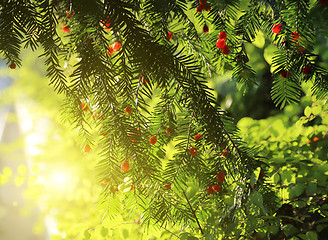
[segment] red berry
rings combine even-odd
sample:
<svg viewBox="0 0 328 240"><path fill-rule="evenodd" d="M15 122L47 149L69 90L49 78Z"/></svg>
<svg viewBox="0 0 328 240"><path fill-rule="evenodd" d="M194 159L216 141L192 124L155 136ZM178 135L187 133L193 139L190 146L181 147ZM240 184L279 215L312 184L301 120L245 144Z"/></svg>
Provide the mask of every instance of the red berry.
<svg viewBox="0 0 328 240"><path fill-rule="evenodd" d="M115 51L119 51L121 47L121 43L117 42L116 41L113 45L113 50Z"/></svg>
<svg viewBox="0 0 328 240"><path fill-rule="evenodd" d="M156 136L152 136L149 141L150 143L150 144L154 145L157 141L157 140Z"/></svg>
<svg viewBox="0 0 328 240"><path fill-rule="evenodd" d="M288 71L282 71L281 74L282 78L288 78L290 74Z"/></svg>
<svg viewBox="0 0 328 240"><path fill-rule="evenodd" d="M220 191L221 187L221 186L217 184L218 185L214 185L213 184L212 189L216 192Z"/></svg>
<svg viewBox="0 0 328 240"><path fill-rule="evenodd" d="M173 39L172 38L172 34L169 30L166 35L165 33L165 37L169 40Z"/></svg>
<svg viewBox="0 0 328 240"><path fill-rule="evenodd" d="M308 75L310 73L311 69L311 67L309 66L305 66L302 71L304 75Z"/></svg>
<svg viewBox="0 0 328 240"><path fill-rule="evenodd" d="M166 133L167 135L171 135L172 133L172 129L169 127L166 128Z"/></svg>
<svg viewBox="0 0 328 240"><path fill-rule="evenodd" d="M131 106L127 106L125 109L125 113L128 114L129 114L133 111L132 110Z"/></svg>
<svg viewBox="0 0 328 240"><path fill-rule="evenodd" d="M196 134L194 137L195 142L196 141L201 139L201 134Z"/></svg>
<svg viewBox="0 0 328 240"><path fill-rule="evenodd" d="M96 121L98 119L103 120L103 117L101 116L102 112L98 112L100 113L95 113L93 116Z"/></svg>
<svg viewBox="0 0 328 240"><path fill-rule="evenodd" d="M130 167L130 165L128 161L123 161L121 164L121 170L124 171L128 171Z"/></svg>
<svg viewBox="0 0 328 240"><path fill-rule="evenodd" d="M112 56L114 52L114 50L112 46L110 46L107 51L106 53L108 57L109 55Z"/></svg>
<svg viewBox="0 0 328 240"><path fill-rule="evenodd" d="M219 39L227 40L226 39L227 37L227 33L224 31L223 31L219 33Z"/></svg>
<svg viewBox="0 0 328 240"><path fill-rule="evenodd" d="M133 191L135 189L134 185L131 185L131 189L129 190Z"/></svg>
<svg viewBox="0 0 328 240"><path fill-rule="evenodd" d="M141 82L143 84L147 83L147 81L144 77L144 76L141 75L140 83Z"/></svg>
<svg viewBox="0 0 328 240"><path fill-rule="evenodd" d="M69 20L73 15L73 11L70 15L70 11L68 10L66 10L66 14L67 14Z"/></svg>
<svg viewBox="0 0 328 240"><path fill-rule="evenodd" d="M223 151L221 155L222 157L226 157L228 155L228 151L226 150L224 151Z"/></svg>
<svg viewBox="0 0 328 240"><path fill-rule="evenodd" d="M208 185L210 186L207 186L207 192L208 194L212 194L213 192L213 190L212 185Z"/></svg>
<svg viewBox="0 0 328 240"><path fill-rule="evenodd" d="M86 107L86 105L83 101L81 104L82 111L87 111L89 109L87 105Z"/></svg>
<svg viewBox="0 0 328 240"><path fill-rule="evenodd" d="M64 24L62 28L62 29L64 33L68 33L69 31L69 26L68 26Z"/></svg>
<svg viewBox="0 0 328 240"><path fill-rule="evenodd" d="M194 156L199 152L194 150L196 150L195 147L191 147L189 150L192 156Z"/></svg>
<svg viewBox="0 0 328 240"><path fill-rule="evenodd" d="M280 30L281 30L282 26L279 22L279 24L275 23L272 29L272 32L276 34L279 34Z"/></svg>
<svg viewBox="0 0 328 240"><path fill-rule="evenodd" d="M317 137L314 137L312 141L315 142L321 140Z"/></svg>
<svg viewBox="0 0 328 240"><path fill-rule="evenodd" d="M168 185L164 185L164 190L170 190L171 189L171 185L167 184Z"/></svg>
<svg viewBox="0 0 328 240"><path fill-rule="evenodd" d="M225 180L225 176L224 172L221 171L217 173L217 178L219 183L221 183Z"/></svg>
<svg viewBox="0 0 328 240"><path fill-rule="evenodd" d="M222 49L223 54L228 55L230 53L229 46L227 45L225 45Z"/></svg>
<svg viewBox="0 0 328 240"><path fill-rule="evenodd" d="M292 34L292 40L297 41L299 40L299 35L295 30Z"/></svg>
<svg viewBox="0 0 328 240"><path fill-rule="evenodd" d="M197 10L198 13L201 13L203 9L202 10L201 5L199 5L196 10Z"/></svg>
<svg viewBox="0 0 328 240"><path fill-rule="evenodd" d="M209 31L209 29L207 25L206 26L206 22L203 27L203 31L204 33L208 33Z"/></svg>
<svg viewBox="0 0 328 240"><path fill-rule="evenodd" d="M84 146L84 152L89 153L91 149L90 145L88 144Z"/></svg>
<svg viewBox="0 0 328 240"><path fill-rule="evenodd" d="M107 185L109 182L108 183L107 179L104 179L102 180L103 184Z"/></svg>
<svg viewBox="0 0 328 240"><path fill-rule="evenodd" d="M10 69L15 69L16 68L16 64L13 62L9 65Z"/></svg>
<svg viewBox="0 0 328 240"><path fill-rule="evenodd" d="M225 45L225 40L223 39L218 39L217 44L216 42L216 47L220 48L221 50Z"/></svg>
<svg viewBox="0 0 328 240"><path fill-rule="evenodd" d="M104 26L106 31L109 31L111 29L109 27L111 23L110 22L109 16L107 16L107 19L103 21L102 22L103 26Z"/></svg>

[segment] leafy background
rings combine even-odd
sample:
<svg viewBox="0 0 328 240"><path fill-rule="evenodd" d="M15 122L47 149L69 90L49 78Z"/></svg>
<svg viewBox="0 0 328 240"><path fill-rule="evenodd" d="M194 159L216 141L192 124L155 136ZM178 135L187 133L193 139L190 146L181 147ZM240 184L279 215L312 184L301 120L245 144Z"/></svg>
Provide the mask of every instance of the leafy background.
<svg viewBox="0 0 328 240"><path fill-rule="evenodd" d="M249 183L254 189L250 195L248 212L239 212L222 216L223 212L234 206L234 193L226 191L219 193L222 197L206 196L206 202L201 212L206 222L204 228L207 232L206 239L212 239L217 236L233 238L242 235L249 238L279 238L283 232L288 238L301 239L319 239L327 233L327 222L328 206L326 198L328 169L327 156L327 126L328 122L327 107L324 100L318 100L310 96L310 84L302 84L302 98L299 104L293 104L282 109L276 108L270 97L272 82L270 78L270 66L275 49L260 32L253 44L245 44L251 64L254 68L259 84L248 89L237 88L232 76L233 71L227 71L222 75L213 74L206 80L209 86L214 88L217 102L238 122L242 139L250 148L255 147L263 163L255 172ZM187 227L165 226L166 230L142 224L141 209L129 209L125 196L133 193L127 190L131 184L128 179L118 187L118 191L109 191L115 197L113 201L100 204L102 197L101 193L106 186L100 182L95 169L99 158L97 145L100 141L97 126L89 128L94 141L91 152L87 154L83 153L83 144L78 133L72 129L69 120L61 118L63 96L55 94L52 87L48 86L44 64L37 56L40 52L32 53L26 49L22 55L23 68L11 70L2 65L0 77L11 76L14 80L14 85L1 94L1 105L14 105L18 114L10 114L6 122L19 123L23 132L22 138L10 143L1 143L1 154L10 156L17 149L24 149L28 161L13 168L1 166L1 184L13 186L18 189L22 189L24 201L22 205L12 202L22 216L28 216L36 204L40 210L40 214L33 228L35 234L41 236L46 231L51 232L51 239L175 239L196 239L200 236ZM316 38L315 53L318 53L326 70L328 59L327 41L324 32ZM206 190L201 188L197 182L190 181L186 193L189 199L199 194L206 195ZM165 146L167 154L165 159L172 159L176 142L172 142ZM159 98L148 99L149 109L155 109ZM268 187L277 193L276 199L270 194L265 194ZM115 217L106 217L107 209L116 213ZM265 179L259 178L260 169L265 172ZM217 201L223 201L222 209L217 209ZM197 29L200 34L203 25L199 25ZM74 60L70 61L67 66L74 65ZM226 221L224 228L219 221ZM69 75L70 68L65 69ZM314 21L320 24L325 24L320 21ZM316 17L315 11L311 16Z"/></svg>

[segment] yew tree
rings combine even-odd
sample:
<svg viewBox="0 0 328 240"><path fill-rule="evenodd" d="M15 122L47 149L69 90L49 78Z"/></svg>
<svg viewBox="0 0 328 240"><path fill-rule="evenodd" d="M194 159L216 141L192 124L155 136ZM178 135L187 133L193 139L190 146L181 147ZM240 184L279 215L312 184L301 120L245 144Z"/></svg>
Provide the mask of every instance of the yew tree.
<svg viewBox="0 0 328 240"><path fill-rule="evenodd" d="M21 66L20 52L22 48L43 49L40 58L44 59L50 84L57 93L66 97L61 109L63 117L79 132L81 151L88 153L96 149L100 152L96 180L103 188L99 203L103 208L103 219L118 214L118 203L128 211L140 210L142 214L141 222L145 227L156 226L170 232L170 228L179 229L179 233L173 233L179 239L215 239L219 237L252 239L259 228L257 224L259 218L266 227L265 237L276 236L279 224L273 220L278 208L278 199L270 181L265 181L267 164L258 147L248 147L241 139L238 128L232 118L219 106L211 88L207 84L207 78L219 77L225 71L232 71L232 77L240 89L247 89L258 84L257 74L248 63L251 56L247 51L246 45L252 43L260 32L276 48L271 67L273 86L270 94L276 106L283 108L289 104L298 102L303 94L301 84L311 82L311 93L319 99L326 99L328 91L328 72L321 64L320 59L313 51L318 37L327 38L328 1L290 0L276 1L268 0L61 0L1 0L0 5L0 53L13 71ZM166 150L169 144L174 146L172 157L168 159ZM155 106L148 105L151 98L156 102Z"/></svg>

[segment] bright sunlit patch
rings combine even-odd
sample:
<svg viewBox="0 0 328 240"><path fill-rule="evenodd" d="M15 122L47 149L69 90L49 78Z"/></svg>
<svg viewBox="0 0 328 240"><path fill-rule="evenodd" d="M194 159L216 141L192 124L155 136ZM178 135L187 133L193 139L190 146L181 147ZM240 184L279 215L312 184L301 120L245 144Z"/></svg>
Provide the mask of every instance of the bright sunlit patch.
<svg viewBox="0 0 328 240"><path fill-rule="evenodd" d="M66 173L62 172L54 172L52 176L52 178L53 182L57 185L63 185L67 184L68 180L69 180L69 176Z"/></svg>
<svg viewBox="0 0 328 240"><path fill-rule="evenodd" d="M54 169L47 173L47 174L39 176L38 178L38 182L46 187L48 190L57 192L60 191L60 192L69 190L68 187L72 185L72 178L70 173L65 170L67 169Z"/></svg>

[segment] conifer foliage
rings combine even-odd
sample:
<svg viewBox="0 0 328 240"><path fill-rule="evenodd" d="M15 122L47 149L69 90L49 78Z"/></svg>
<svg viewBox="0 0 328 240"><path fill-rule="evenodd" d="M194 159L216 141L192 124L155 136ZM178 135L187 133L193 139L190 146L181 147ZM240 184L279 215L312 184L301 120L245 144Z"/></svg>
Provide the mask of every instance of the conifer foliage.
<svg viewBox="0 0 328 240"><path fill-rule="evenodd" d="M257 150L244 147L238 136L238 130L231 119L216 105L216 101L205 80L208 75L226 69L233 69L233 76L238 84L248 86L256 84L255 72L248 63L250 57L246 51L245 44L253 41L260 30L279 48L273 59L273 79L272 97L276 104L282 107L289 103L297 102L301 95L301 82L313 81L313 94L320 98L327 97L328 81L327 70L320 66L316 55L312 53L317 31L310 17L310 9L318 7L305 0L265 1L250 1L228 0L221 1L151 0L76 0L62 1L2 0L0 4L0 52L11 68L21 67L20 52L22 47L34 50L42 46L48 77L55 90L66 96L66 102L63 109L73 125L78 129L85 152L98 148L100 153L98 184L106 183L100 200L107 205L104 211L108 215L115 214L115 208L110 207L119 197L128 209L141 208L143 212L142 224L155 224L164 228L174 224L198 230L199 235L214 237L226 226L243 218L243 213L250 201L254 200L252 177L256 168L264 166L257 157ZM270 192L270 186L264 182L258 194L269 197L261 206L264 214L271 214L269 206L275 202L274 193ZM165 159L165 146L173 139L176 151L172 159ZM101 140L99 145L95 147L94 136L87 130L90 125L99 130ZM254 227L245 226L243 231L234 231L234 237L252 234ZM159 92L158 104L153 108L149 107L147 101ZM130 180L129 191L119 196L120 187ZM187 191L189 182L196 184L199 188L193 194ZM218 223L219 228L213 228L216 211L220 211ZM74 62L67 75L64 66L69 62ZM226 198L233 198L233 203L227 204ZM321 11L327 14L327 5Z"/></svg>

